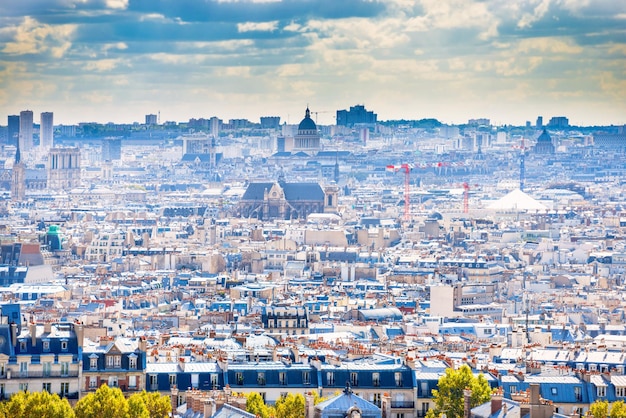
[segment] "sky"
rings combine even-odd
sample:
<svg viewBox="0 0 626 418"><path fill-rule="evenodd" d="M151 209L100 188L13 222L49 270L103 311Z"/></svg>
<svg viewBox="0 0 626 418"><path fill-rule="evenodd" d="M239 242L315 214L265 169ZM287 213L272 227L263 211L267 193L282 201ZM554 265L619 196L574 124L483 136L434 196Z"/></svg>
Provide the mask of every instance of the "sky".
<svg viewBox="0 0 626 418"><path fill-rule="evenodd" d="M493 124L521 125L542 115L545 123L553 116L567 116L573 125L626 124L626 0L34 0L4 0L0 2L0 124L6 125L6 115L32 109L37 123L41 112L54 111L54 124L72 124L84 121L128 123L144 120L146 114L160 114L160 122L217 116L225 121L242 117L258 123L260 116L281 116L281 122L299 123L308 105L319 124L333 124L336 111L360 104L378 114L378 120L435 118L449 124L465 123L472 118L489 118Z"/></svg>

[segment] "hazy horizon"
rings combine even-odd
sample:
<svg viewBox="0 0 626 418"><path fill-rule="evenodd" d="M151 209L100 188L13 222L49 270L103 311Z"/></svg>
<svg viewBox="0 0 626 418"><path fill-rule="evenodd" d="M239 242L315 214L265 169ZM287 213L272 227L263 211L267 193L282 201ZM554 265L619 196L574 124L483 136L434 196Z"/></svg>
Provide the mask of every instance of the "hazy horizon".
<svg viewBox="0 0 626 418"><path fill-rule="evenodd" d="M609 0L530 0L507 2L496 0L341 0L213 0L34 0L0 4L0 117L32 109L37 123L41 112L53 111L55 125L83 122L142 123L145 114L161 114L161 122L216 116L224 120L242 118L257 121L260 116L281 116L281 122L299 123L308 104L320 124L333 124L336 111L359 103L378 114L379 120L435 118L446 124L462 124L473 118L489 118L494 125L534 123L540 114L546 124L552 116L566 116L574 126L626 124L626 36L626 3Z"/></svg>

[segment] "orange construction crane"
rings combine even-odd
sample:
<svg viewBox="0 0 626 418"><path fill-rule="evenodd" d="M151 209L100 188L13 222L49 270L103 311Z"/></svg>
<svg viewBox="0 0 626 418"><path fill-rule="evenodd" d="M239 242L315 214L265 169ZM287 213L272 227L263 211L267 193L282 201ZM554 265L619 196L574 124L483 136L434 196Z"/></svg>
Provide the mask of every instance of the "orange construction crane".
<svg viewBox="0 0 626 418"><path fill-rule="evenodd" d="M410 206L410 171L414 168L413 164L404 163L399 165L387 165L386 168L389 171L397 172L403 169L405 174L404 191L404 220L407 221L409 220Z"/></svg>

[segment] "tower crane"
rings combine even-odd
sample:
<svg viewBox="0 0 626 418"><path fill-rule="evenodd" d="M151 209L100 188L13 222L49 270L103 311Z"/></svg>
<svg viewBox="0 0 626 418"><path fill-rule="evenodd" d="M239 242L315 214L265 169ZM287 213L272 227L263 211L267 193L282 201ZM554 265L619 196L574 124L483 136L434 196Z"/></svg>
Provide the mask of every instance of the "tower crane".
<svg viewBox="0 0 626 418"><path fill-rule="evenodd" d="M397 172L404 169L405 178L404 183L404 220L407 221L409 220L410 198L410 187L410 171L414 168L413 164L404 163L399 165L387 165L386 167L387 171Z"/></svg>
<svg viewBox="0 0 626 418"><path fill-rule="evenodd" d="M464 195L464 201L463 212L467 214L469 211L469 193L470 187L468 183L466 182L463 183Z"/></svg>

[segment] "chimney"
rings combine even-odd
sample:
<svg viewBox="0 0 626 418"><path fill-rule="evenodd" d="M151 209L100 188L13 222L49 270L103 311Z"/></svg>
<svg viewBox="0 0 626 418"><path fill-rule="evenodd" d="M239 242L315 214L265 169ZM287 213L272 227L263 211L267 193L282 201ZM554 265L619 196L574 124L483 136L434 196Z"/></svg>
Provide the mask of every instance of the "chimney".
<svg viewBox="0 0 626 418"><path fill-rule="evenodd" d="M540 385L537 383L531 383L530 386L530 402L529 400L530 405L539 405L540 403Z"/></svg>
<svg viewBox="0 0 626 418"><path fill-rule="evenodd" d="M209 418L213 416L216 412L216 403L214 399L204 399L203 404L204 402L204 406L203 413L204 418Z"/></svg>
<svg viewBox="0 0 626 418"><path fill-rule="evenodd" d="M147 340L145 336L141 336L138 341L138 350L141 352L147 352Z"/></svg>
<svg viewBox="0 0 626 418"><path fill-rule="evenodd" d="M17 324L14 322L13 321L10 325L11 337L11 343L13 346L17 346Z"/></svg>
<svg viewBox="0 0 626 418"><path fill-rule="evenodd" d="M82 348L84 343L84 325L82 324L76 324L75 323L74 328L76 335L78 347Z"/></svg>
<svg viewBox="0 0 626 418"><path fill-rule="evenodd" d="M31 337L31 343L32 347L35 347L36 345L37 333L37 325L33 322L32 321L29 325L29 329Z"/></svg>
<svg viewBox="0 0 626 418"><path fill-rule="evenodd" d="M464 418L470 418L471 412L471 398L472 392L470 389L466 388L463 392L464 398Z"/></svg>
<svg viewBox="0 0 626 418"><path fill-rule="evenodd" d="M178 392L179 392L176 386L174 385L171 389L170 400L172 409L172 413L176 413L175 412L178 406Z"/></svg>
<svg viewBox="0 0 626 418"><path fill-rule="evenodd" d="M314 405L314 398L312 392L307 392L305 395L305 418L313 418L315 410Z"/></svg>
<svg viewBox="0 0 626 418"><path fill-rule="evenodd" d="M102 335L104 336L100 336L99 343L100 346L103 347L107 346L109 342L109 338L110 337Z"/></svg>
<svg viewBox="0 0 626 418"><path fill-rule="evenodd" d="M503 393L502 388L499 388L496 392L492 394L491 401L491 415L495 414L502 409L503 401Z"/></svg>
<svg viewBox="0 0 626 418"><path fill-rule="evenodd" d="M392 417L391 410L391 397L390 393L386 392L384 392L382 398L382 410L383 418L390 418Z"/></svg>
<svg viewBox="0 0 626 418"><path fill-rule="evenodd" d="M47 320L44 323L44 334L50 334L52 330L52 325L51 321Z"/></svg>

